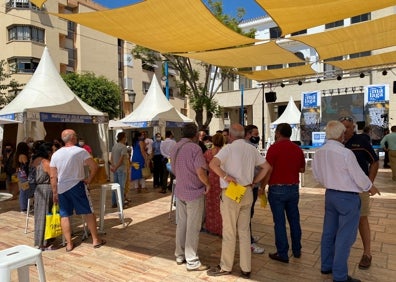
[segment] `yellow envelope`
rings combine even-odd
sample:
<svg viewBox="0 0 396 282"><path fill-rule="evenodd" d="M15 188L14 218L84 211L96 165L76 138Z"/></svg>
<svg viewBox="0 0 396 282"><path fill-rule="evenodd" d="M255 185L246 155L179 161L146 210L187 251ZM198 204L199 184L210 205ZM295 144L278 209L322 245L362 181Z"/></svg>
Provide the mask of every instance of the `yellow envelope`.
<svg viewBox="0 0 396 282"><path fill-rule="evenodd" d="M225 195L238 203L240 203L245 193L247 188L237 183L232 182L231 181L226 189L225 194Z"/></svg>

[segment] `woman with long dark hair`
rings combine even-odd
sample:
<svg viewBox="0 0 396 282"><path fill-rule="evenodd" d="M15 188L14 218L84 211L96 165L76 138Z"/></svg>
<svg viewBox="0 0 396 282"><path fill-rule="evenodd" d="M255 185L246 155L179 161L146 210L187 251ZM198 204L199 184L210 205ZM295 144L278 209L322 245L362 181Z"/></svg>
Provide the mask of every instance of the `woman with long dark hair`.
<svg viewBox="0 0 396 282"><path fill-rule="evenodd" d="M32 157L32 165L35 169L35 178L36 186L34 194L34 209L35 213L34 218L35 223L34 240L34 245L38 248L45 250L52 249L51 243L55 239L44 240L46 216L52 209L53 201L53 195L50 183L50 168L49 164L53 149L52 148L53 144L47 142L40 145L35 151Z"/></svg>

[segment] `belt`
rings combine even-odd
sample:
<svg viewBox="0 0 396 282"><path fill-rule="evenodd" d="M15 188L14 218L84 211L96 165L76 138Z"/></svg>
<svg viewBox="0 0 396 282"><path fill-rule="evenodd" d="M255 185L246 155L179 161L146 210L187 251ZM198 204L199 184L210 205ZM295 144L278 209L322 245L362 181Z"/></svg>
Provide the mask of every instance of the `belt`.
<svg viewBox="0 0 396 282"><path fill-rule="evenodd" d="M295 183L293 184L272 184L268 185L271 187L272 186L299 186L299 183Z"/></svg>
<svg viewBox="0 0 396 282"><path fill-rule="evenodd" d="M333 189L329 189L329 190L340 193L345 193L357 195L360 194L358 192L346 191L337 190Z"/></svg>

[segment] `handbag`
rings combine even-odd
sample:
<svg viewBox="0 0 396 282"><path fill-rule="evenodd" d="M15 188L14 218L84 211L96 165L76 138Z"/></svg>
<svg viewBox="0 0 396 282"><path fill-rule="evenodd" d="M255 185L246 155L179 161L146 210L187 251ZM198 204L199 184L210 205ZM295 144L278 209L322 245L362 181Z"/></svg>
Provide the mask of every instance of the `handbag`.
<svg viewBox="0 0 396 282"><path fill-rule="evenodd" d="M29 188L29 186L28 177L24 169L22 168L18 168L17 173L18 185L19 189L24 190L30 189Z"/></svg>
<svg viewBox="0 0 396 282"><path fill-rule="evenodd" d="M151 172L150 167L146 166L142 168L142 176L146 179L151 178Z"/></svg>
<svg viewBox="0 0 396 282"><path fill-rule="evenodd" d="M59 212L59 205L57 204L53 204L52 208L52 212L47 214L46 216L45 233L44 240L46 240L60 236L62 234L61 223L61 218Z"/></svg>

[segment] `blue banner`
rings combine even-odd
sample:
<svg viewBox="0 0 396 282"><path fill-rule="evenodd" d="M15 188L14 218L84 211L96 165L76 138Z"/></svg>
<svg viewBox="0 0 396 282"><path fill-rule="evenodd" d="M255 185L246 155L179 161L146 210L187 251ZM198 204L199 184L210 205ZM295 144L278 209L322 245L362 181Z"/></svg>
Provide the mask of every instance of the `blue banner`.
<svg viewBox="0 0 396 282"><path fill-rule="evenodd" d="M301 95L303 96L302 103L302 109L307 108L315 108L320 106L320 95L318 91L314 91L316 92L306 92Z"/></svg>

